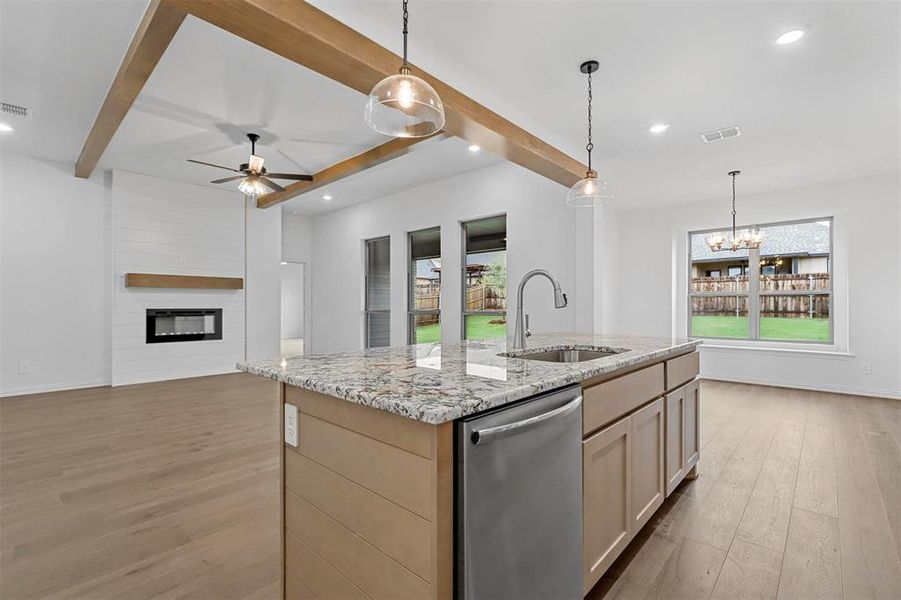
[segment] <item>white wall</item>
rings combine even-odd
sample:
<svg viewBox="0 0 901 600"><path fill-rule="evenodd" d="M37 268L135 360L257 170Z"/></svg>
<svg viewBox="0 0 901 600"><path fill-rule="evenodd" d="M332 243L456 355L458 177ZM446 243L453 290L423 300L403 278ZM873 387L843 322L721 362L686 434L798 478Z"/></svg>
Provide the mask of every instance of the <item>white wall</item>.
<svg viewBox="0 0 901 600"><path fill-rule="evenodd" d="M304 338L304 264L290 262L281 265L281 339L287 339Z"/></svg>
<svg viewBox="0 0 901 600"><path fill-rule="evenodd" d="M126 199L135 218L154 220L145 211L163 206L171 225L173 213L183 216L202 204L203 219L181 223L193 232L136 227L134 233L117 237L117 271L113 270L113 174L98 170L89 180L74 178L72 165L0 152L0 396L107 385L113 381L113 327L116 322L116 383L187 376L209 372L230 372L245 355L246 332L240 324L254 325L253 345L258 357L278 357L280 292L281 214L277 209L259 210L249 205L244 214L241 195L128 173L117 172L118 200ZM179 356L175 364L143 371L159 359L152 354L167 346L188 353L191 343L128 347L128 339L134 341L138 325L123 323L125 303L135 290L123 290L121 272L162 270L175 273L229 274L245 277L245 292L209 292L226 296L184 298L197 305L216 306L221 298L255 297L229 318L238 319L221 346L237 341L238 351L210 355L208 345L198 357ZM207 241L216 245L217 262L228 253L227 264L204 261L208 255ZM146 290L149 297L171 300L168 290ZM222 228L220 217L227 206L229 227ZM117 216L120 234L125 233L124 212ZM194 261L181 263L181 254L190 254ZM210 237L196 233L205 228L214 232Z"/></svg>
<svg viewBox="0 0 901 600"><path fill-rule="evenodd" d="M124 285L125 272L234 277L245 277L243 197L239 194L123 171L113 171L112 244L113 251L112 356L112 385L119 385L230 372L244 356L245 290L214 290L131 288ZM145 340L146 308L223 308L223 339L171 343L147 344Z"/></svg>
<svg viewBox="0 0 901 600"><path fill-rule="evenodd" d="M306 216L282 214L281 259L284 261L304 264L303 275L304 279L303 286L304 293L303 304L305 308L304 314L303 333L305 340L304 353L307 354L311 352L312 324L313 313L312 309L313 293L312 295L313 245L312 219Z"/></svg>
<svg viewBox="0 0 901 600"><path fill-rule="evenodd" d="M0 158L0 395L108 384L110 379L109 320L110 294L110 189L104 173L98 171L89 179L75 179L72 165L1 153ZM27 363L28 373L19 373L19 363Z"/></svg>
<svg viewBox="0 0 901 600"><path fill-rule="evenodd" d="M281 256L282 215L278 208L257 209L253 200L248 198L245 205L246 265L245 277L247 310L246 315L246 360L264 360L278 358L280 354L280 318L281 284L280 270Z"/></svg>
<svg viewBox="0 0 901 600"><path fill-rule="evenodd" d="M806 388L901 397L901 276L901 229L899 177L895 174L830 183L763 194L739 196L739 220L748 223L835 216L834 268L836 344L831 347L798 349L792 345L773 343L769 347L733 348L713 339L702 346L702 375L714 378ZM612 309L614 328L607 331L654 335L686 336L687 231L722 226L728 222L728 200L725 193L723 199L673 207L621 212L614 217L619 231L618 250L621 259L615 279L618 292ZM873 369L871 374L862 373L867 363Z"/></svg>
<svg viewBox="0 0 901 600"><path fill-rule="evenodd" d="M524 273L533 268L547 268L559 278L570 299L569 308L554 310L551 284L543 279L532 280L526 291L525 311L532 315L531 326L535 332L590 330L593 301L592 270L576 263L581 243L590 257L593 252L590 228L576 227L580 220L592 221L591 210L569 208L564 204L565 188L513 164L501 164L438 181L383 198L313 218L313 308L312 343L314 352L329 352L362 347L363 239L391 235L391 344L404 345L407 339L407 232L440 225L442 257L442 341L459 340L461 328L461 221L507 213L508 240L508 331L512 337L516 286ZM588 314L577 323L577 312L584 309ZM577 283L577 272L584 273Z"/></svg>

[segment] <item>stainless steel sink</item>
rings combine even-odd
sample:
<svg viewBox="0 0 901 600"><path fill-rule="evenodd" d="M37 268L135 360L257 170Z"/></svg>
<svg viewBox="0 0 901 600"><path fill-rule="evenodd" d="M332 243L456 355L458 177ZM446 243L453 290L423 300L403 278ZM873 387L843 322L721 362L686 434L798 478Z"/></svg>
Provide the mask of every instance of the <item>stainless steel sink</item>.
<svg viewBox="0 0 901 600"><path fill-rule="evenodd" d="M623 351L605 351L581 349L562 349L558 350L525 352L505 355L515 358L548 362L565 363L575 363L598 359L614 355Z"/></svg>

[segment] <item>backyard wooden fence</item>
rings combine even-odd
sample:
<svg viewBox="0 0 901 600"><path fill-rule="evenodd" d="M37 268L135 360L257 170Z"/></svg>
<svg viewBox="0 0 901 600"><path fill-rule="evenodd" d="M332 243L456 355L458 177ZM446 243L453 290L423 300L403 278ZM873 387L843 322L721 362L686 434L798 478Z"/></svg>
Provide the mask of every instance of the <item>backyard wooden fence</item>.
<svg viewBox="0 0 901 600"><path fill-rule="evenodd" d="M466 288L466 311L495 310L502 311L506 310L506 291L492 286L482 285L473 285Z"/></svg>
<svg viewBox="0 0 901 600"><path fill-rule="evenodd" d="M810 274L786 274L761 276L760 285L760 292L799 291L809 290L811 294L793 295L760 295L760 316L769 317L800 318L829 317L829 295L822 293L830 289L831 283L829 273L812 273ZM747 297L727 294L738 292L747 292L749 288L747 275L733 277L714 277L692 278L691 285L691 292L723 293L723 296L691 297L692 315L725 316L747 316Z"/></svg>
<svg viewBox="0 0 901 600"><path fill-rule="evenodd" d="M420 310L436 310L440 308L439 286L427 285L414 287L414 308ZM417 325L429 325L439 322L439 314L419 314L416 318Z"/></svg>

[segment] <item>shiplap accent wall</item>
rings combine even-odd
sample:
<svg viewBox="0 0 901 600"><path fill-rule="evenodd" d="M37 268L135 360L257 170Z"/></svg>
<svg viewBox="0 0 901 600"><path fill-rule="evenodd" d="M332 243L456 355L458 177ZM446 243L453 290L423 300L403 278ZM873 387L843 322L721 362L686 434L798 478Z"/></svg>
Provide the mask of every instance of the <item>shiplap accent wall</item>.
<svg viewBox="0 0 901 600"><path fill-rule="evenodd" d="M208 290L125 288L123 274L130 272L239 277L245 277L245 216L243 195L118 170L113 172L112 193L112 258L113 263L111 370L112 385L118 385L231 372L245 356L245 290ZM219 340L153 344L145 344L145 312L146 308L223 308L223 339Z"/></svg>

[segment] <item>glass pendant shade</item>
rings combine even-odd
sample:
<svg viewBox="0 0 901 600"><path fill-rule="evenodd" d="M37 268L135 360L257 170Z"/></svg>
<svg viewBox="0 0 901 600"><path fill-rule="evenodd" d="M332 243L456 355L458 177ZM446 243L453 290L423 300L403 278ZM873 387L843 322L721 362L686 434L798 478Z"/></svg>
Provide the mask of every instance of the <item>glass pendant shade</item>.
<svg viewBox="0 0 901 600"><path fill-rule="evenodd" d="M614 197L610 191L606 182L597 178L597 174L593 171L589 171L584 178L571 187L566 196L566 203L571 206L578 207L591 207L599 205L604 201Z"/></svg>
<svg viewBox="0 0 901 600"><path fill-rule="evenodd" d="M364 113L364 119L370 128L385 135L405 138L429 136L441 130L445 123L445 114L443 105L434 88L422 79L411 74L408 68L403 67L398 74L392 75L380 81L370 92Z"/></svg>
<svg viewBox="0 0 901 600"><path fill-rule="evenodd" d="M252 175L242 179L238 186L238 190L246 195L253 196L259 196L267 193L271 190L257 177Z"/></svg>

